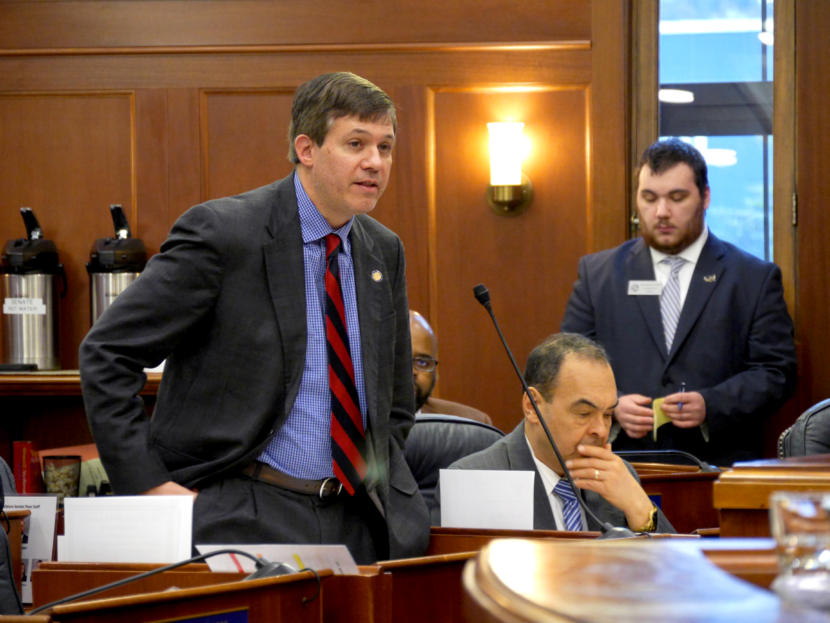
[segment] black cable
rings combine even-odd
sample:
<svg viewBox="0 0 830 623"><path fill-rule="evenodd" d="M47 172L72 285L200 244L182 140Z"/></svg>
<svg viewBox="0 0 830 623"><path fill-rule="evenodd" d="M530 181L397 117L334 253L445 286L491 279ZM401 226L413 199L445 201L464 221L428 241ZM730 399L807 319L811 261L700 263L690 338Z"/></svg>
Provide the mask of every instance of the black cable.
<svg viewBox="0 0 830 623"><path fill-rule="evenodd" d="M697 467L703 472L721 472L720 468L709 464L701 460L692 454L682 450L666 449L646 449L642 450L615 450L614 454L633 461L635 457L645 457L655 459L672 456L684 458Z"/></svg>
<svg viewBox="0 0 830 623"><path fill-rule="evenodd" d="M303 572L307 571L311 572L314 576L316 580L317 584L317 590L313 596L309 597L304 597L301 599L301 603L305 604L315 600L320 594L321 590L321 579L319 575L316 570L306 567L297 572Z"/></svg>

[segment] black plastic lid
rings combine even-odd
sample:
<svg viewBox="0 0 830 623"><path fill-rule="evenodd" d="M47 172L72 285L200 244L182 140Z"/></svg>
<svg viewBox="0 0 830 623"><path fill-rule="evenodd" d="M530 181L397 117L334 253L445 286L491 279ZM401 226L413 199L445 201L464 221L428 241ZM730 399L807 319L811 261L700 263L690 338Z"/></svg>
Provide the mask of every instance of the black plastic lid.
<svg viewBox="0 0 830 623"><path fill-rule="evenodd" d="M147 259L145 246L140 239L131 238L131 231L126 217L120 204L111 204L110 208L115 234L114 238L104 238L96 240L90 253L90 260L86 266L89 273L130 272L141 272L146 264Z"/></svg>
<svg viewBox="0 0 830 623"><path fill-rule="evenodd" d="M60 268L56 246L53 241L42 238L42 232L32 210L26 206L20 209L29 237L7 241L3 251L0 272L16 274L31 273L43 273L54 274L59 272Z"/></svg>
<svg viewBox="0 0 830 623"><path fill-rule="evenodd" d="M86 265L89 273L117 272L140 272L144 269L147 259L146 249L142 240L135 238L105 238L96 240L90 254L90 260Z"/></svg>

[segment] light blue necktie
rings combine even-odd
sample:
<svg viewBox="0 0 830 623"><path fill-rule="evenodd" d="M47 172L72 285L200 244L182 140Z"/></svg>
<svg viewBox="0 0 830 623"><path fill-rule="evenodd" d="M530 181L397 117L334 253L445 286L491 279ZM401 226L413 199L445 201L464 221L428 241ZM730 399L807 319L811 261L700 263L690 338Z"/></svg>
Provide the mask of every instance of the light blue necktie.
<svg viewBox="0 0 830 623"><path fill-rule="evenodd" d="M555 486L553 490L556 495L562 500L563 506L563 516L565 524L565 529L571 531L582 531L582 521L580 507L575 494L569 482L564 479L560 479Z"/></svg>
<svg viewBox="0 0 830 623"><path fill-rule="evenodd" d="M670 267L670 273L660 295L660 304L667 352L670 352L676 329L681 309L680 287L678 274L686 260L677 256L670 256L661 260L661 263L666 264Z"/></svg>

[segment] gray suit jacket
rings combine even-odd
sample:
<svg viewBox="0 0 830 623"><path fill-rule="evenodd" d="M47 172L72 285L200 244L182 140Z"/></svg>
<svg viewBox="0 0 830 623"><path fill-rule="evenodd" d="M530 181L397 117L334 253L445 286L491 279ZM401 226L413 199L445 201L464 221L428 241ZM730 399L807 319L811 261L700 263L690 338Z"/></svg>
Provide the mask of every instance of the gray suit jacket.
<svg viewBox="0 0 830 623"><path fill-rule="evenodd" d="M534 529L556 530L556 526L549 499L526 441L524 431L524 420L513 431L487 448L467 456L451 464L448 469L471 469L533 471L535 475L534 480ZM585 503L600 520L618 527L627 527L624 513L595 492L578 490ZM658 510L656 533L675 533L674 528L662 512ZM586 514L588 530L600 531L601 527L590 515ZM627 467L639 482L636 472L630 464L626 463Z"/></svg>
<svg viewBox="0 0 830 623"><path fill-rule="evenodd" d="M623 431L614 442L614 449L670 448L684 450L714 464L722 465L762 456L762 421L792 394L796 376L796 360L792 323L784 301L780 269L718 239L710 232L695 268L670 352L666 352L658 296L635 296L627 294L630 280L654 280L654 271L649 249L642 239L631 240L614 249L585 256L580 260L577 279L562 322L562 330L581 333L598 341L607 349L620 393L638 393L655 398L679 391L683 382L687 391L699 391L705 399L710 440L706 443L699 427L684 430L667 423L659 429L656 445L651 434L642 439L630 439Z"/></svg>
<svg viewBox="0 0 830 623"><path fill-rule="evenodd" d="M191 488L233 474L256 458L287 417L298 392L304 365L307 334L302 240L292 174L285 179L234 197L220 198L191 208L177 220L169 236L138 279L118 297L94 325L80 347L81 380L88 421L116 494L137 494L171 479ZM426 548L429 527L426 508L403 456L403 442L415 419L403 246L395 234L366 215L356 216L350 234L359 314L366 394L369 467L377 479L369 485L379 496L386 513L392 557L418 554ZM146 416L139 393L146 379L141 369L157 365L167 358L152 420Z"/></svg>

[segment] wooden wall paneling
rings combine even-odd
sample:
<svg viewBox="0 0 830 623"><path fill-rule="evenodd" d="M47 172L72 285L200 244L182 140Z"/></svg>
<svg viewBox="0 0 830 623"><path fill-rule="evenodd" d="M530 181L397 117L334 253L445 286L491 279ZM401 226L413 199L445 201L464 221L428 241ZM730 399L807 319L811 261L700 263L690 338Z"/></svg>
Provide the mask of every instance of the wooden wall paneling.
<svg viewBox="0 0 830 623"><path fill-rule="evenodd" d="M774 136L773 163L774 178L773 189L773 221L774 261L781 269L785 301L796 327L796 353L798 361L798 378L795 396L789 400L764 423L764 456L773 457L777 455L777 442L781 432L791 425L801 412L813 403L805 393L804 375L805 361L799 325L796 249L797 229L793 222L793 198L796 188L796 102L793 96L796 90L795 41L795 0L775 0L775 17L773 132Z"/></svg>
<svg viewBox="0 0 830 623"><path fill-rule="evenodd" d="M203 168L202 200L237 194L272 182L285 176L293 170L293 165L287 160L287 133L294 88L284 88L275 90L253 91L203 91L201 101L202 150Z"/></svg>
<svg viewBox="0 0 830 623"><path fill-rule="evenodd" d="M797 310L798 336L803 348L801 383L804 400L803 408L830 396L830 335L826 329L830 324L830 282L830 255L827 250L830 237L830 213L826 208L827 198L830 194L830 178L827 174L826 164L830 155L830 119L827 114L826 94L830 91L830 76L816 60L830 56L830 40L826 37L830 24L830 2L797 2L796 7L796 30L797 186L798 196L797 271L798 297Z"/></svg>
<svg viewBox="0 0 830 623"><path fill-rule="evenodd" d="M434 196L432 192L434 182L431 178L427 158L431 156L430 145L431 122L428 118L430 91L422 86L405 86L386 89L397 105L398 126L392 173L387 191L372 215L399 235L404 243L407 266L406 270L408 299L410 308L419 311L429 320L433 316L430 303L431 255L434 249Z"/></svg>
<svg viewBox="0 0 830 623"><path fill-rule="evenodd" d="M133 156L134 134L134 99L131 93L98 93L0 94L0 177L4 185L0 229L5 239L26 237L18 207L31 206L47 238L54 240L67 275L68 287L66 297L59 301L60 327L59 349L61 368L77 368L77 348L89 325L89 281L85 266L94 238L113 235L113 228L108 206L112 203L122 203L129 215L135 204Z"/></svg>
<svg viewBox="0 0 830 623"><path fill-rule="evenodd" d="M304 2L245 0L136 0L104 3L96 0L63 0L59 2L4 1L0 5L0 41L3 48L19 49L78 48L108 48L120 46L215 46L281 44L286 45L375 43L418 43L425 41L487 42L586 39L591 26L585 0L524 0L519 3L508 0L461 0L430 4L428 11L420 0L396 0L391 3L363 2L354 7L335 0L311 0Z"/></svg>
<svg viewBox="0 0 830 623"><path fill-rule="evenodd" d="M487 282L511 343L521 361L540 338L558 328L580 255L592 246L616 244L613 213L619 178L614 158L620 140L615 101L624 77L613 71L599 81L603 91L591 92L593 72L605 70L593 61L596 52L617 68L620 34L615 28L626 3L621 0L529 0L520 4L506 0L463 0L431 6L428 12L416 0L398 0L392 5L361 5L361 12L347 12L329 0L314 0L301 6L281 2L150 0L105 4L87 1L32 3L6 0L0 4L0 92L135 92L135 122L129 148L108 159L112 169L129 163L123 185L133 192L128 212L135 217L134 232L155 252L178 214L205 198L238 192L271 181L291 169L284 157L289 95L298 84L319 73L343 69L362 74L387 90L399 104L399 142L390 185L373 216L399 233L407 247L410 302L429 316L441 336L442 394L505 414L504 429L517 421L518 388L484 311L473 300L470 287L479 280ZM510 103L528 111L528 133L538 144L526 168L538 194L529 214L512 222L492 214L484 199L487 177L486 159L464 140L485 141L491 107ZM106 197L87 226L76 262L81 268L93 239L111 231ZM479 257L470 255L468 232L480 230L486 243ZM610 211L612 220L586 216L591 192L602 199L591 204ZM588 112L603 119L604 131L590 135ZM600 29L593 23L609 10L613 24ZM87 328L76 320L73 350ZM525 93L497 93L504 85L528 88ZM107 172L109 183L122 179ZM594 29L602 40L591 41Z"/></svg>
<svg viewBox="0 0 830 623"><path fill-rule="evenodd" d="M589 253L618 245L628 237L628 198L630 194L631 166L628 159L629 147L628 117L629 85L629 20L628 3L617 0L594 0L591 4L592 29L591 36L592 41L591 114L589 125L591 158L590 167L590 201L586 214L588 221L587 243Z"/></svg>
<svg viewBox="0 0 830 623"><path fill-rule="evenodd" d="M200 134L200 109L201 95L198 89L182 88L166 89L168 122L166 133L169 164L166 209L163 216L159 214L159 225L152 224L154 239L161 241L165 239L175 219L188 208L200 202L202 198L202 164ZM151 227L149 222L146 227Z"/></svg>
<svg viewBox="0 0 830 623"><path fill-rule="evenodd" d="M134 179L136 202L128 215L133 237L141 239L147 248L148 257L157 252L161 241L166 233L168 202L168 189L170 185L169 171L171 167L168 139L169 117L167 91L163 89L142 89L135 92L136 106L136 121L135 174ZM112 236L114 232L110 231L105 236Z"/></svg>
<svg viewBox="0 0 830 623"><path fill-rule="evenodd" d="M511 93L498 89L437 89L434 96L435 139L437 309L433 319L441 346L442 396L471 404L489 413L498 427L509 431L520 418L519 402L521 390L489 318L471 294L474 285L483 281L491 291L493 308L517 360L522 366L530 349L543 338L558 329L573 279L573 268L585 249L585 218L588 178L586 164L588 91L584 88L538 87ZM497 215L485 200L489 174L486 122L496 120L522 120L533 147L523 169L534 184L534 201L525 213L514 218Z"/></svg>
<svg viewBox="0 0 830 623"><path fill-rule="evenodd" d="M322 72L346 70L360 74L386 89L393 89L398 85L483 84L509 78L510 84L533 84L543 80L560 84L582 84L591 71L590 41L582 40L573 42L544 42L530 46L519 44L464 46L449 44L425 44L414 47L393 44L381 50L369 45L302 47L288 49L278 46L264 47L255 51L210 48L163 50L151 48L104 54L93 51L56 51L50 55L25 55L0 51L0 91L75 90L166 88L173 89L272 89L279 86L295 86Z"/></svg>

